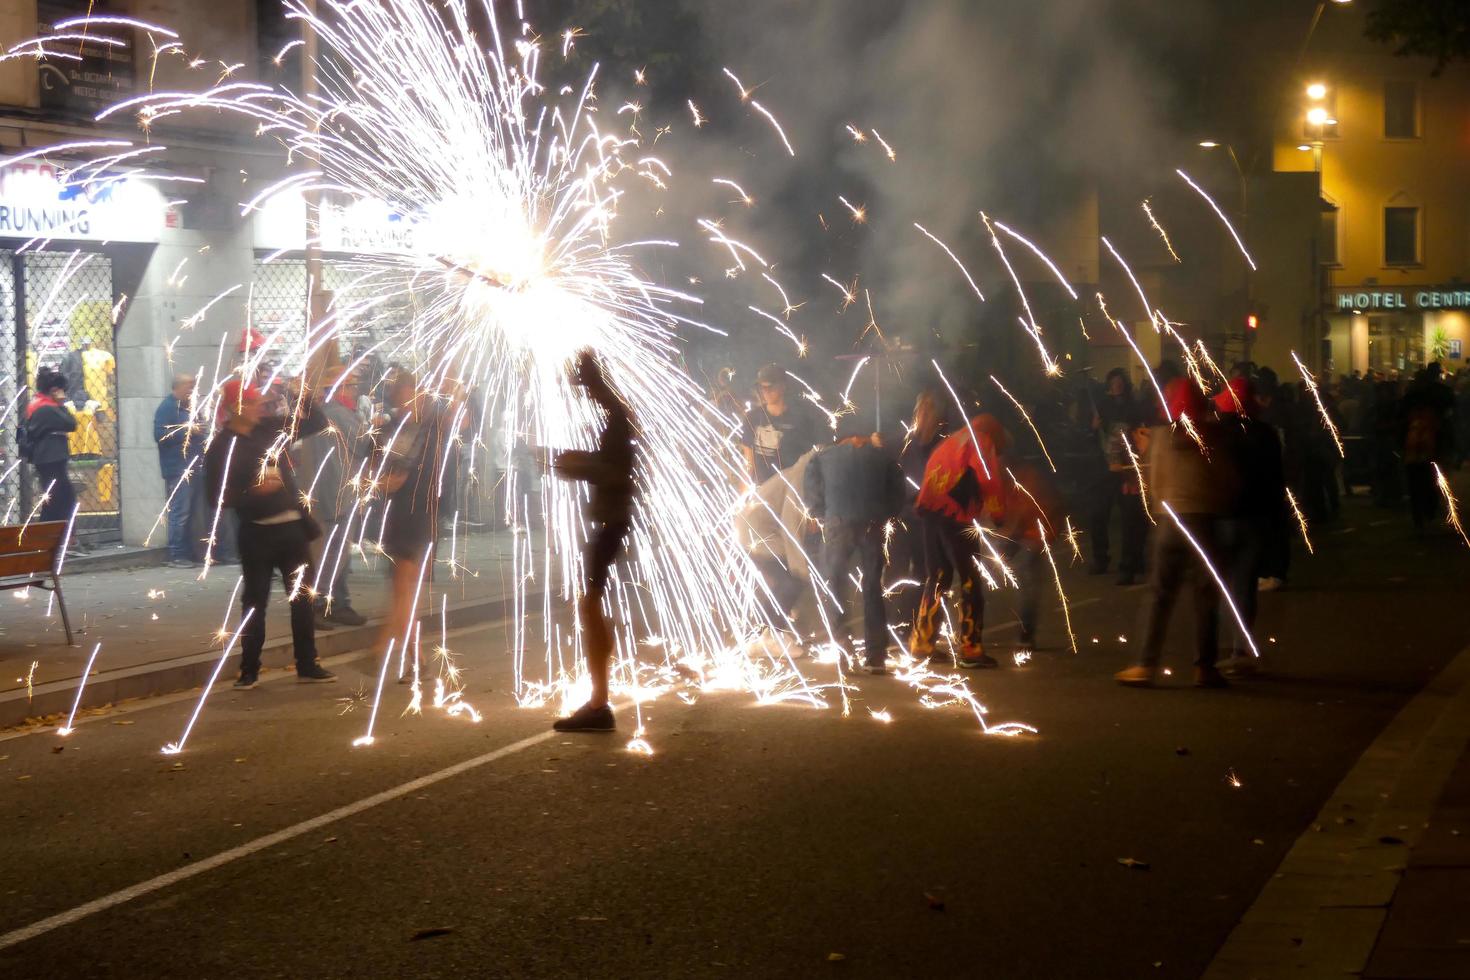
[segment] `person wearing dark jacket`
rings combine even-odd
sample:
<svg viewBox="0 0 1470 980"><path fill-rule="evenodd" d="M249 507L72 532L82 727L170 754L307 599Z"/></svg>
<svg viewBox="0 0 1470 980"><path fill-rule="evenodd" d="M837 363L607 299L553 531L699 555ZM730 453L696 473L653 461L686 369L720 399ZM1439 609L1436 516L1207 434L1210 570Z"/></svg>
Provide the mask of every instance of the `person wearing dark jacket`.
<svg viewBox="0 0 1470 980"><path fill-rule="evenodd" d="M616 729L609 697L609 678L613 648L613 636L602 607L612 565L623 549L625 540L631 530L635 498L636 427L631 410L607 380L600 361L590 349L578 354L572 379L603 412L606 418L595 451L570 450L557 453L553 464L558 477L588 483L591 491L587 514L595 526L588 539L583 559L586 580L578 608L592 688L590 700L571 714L554 722L554 730L566 732L609 732Z"/></svg>
<svg viewBox="0 0 1470 980"><path fill-rule="evenodd" d="M154 413L154 439L159 451L160 470L167 498L167 540L170 567L185 568L196 566L193 543L190 539L194 496L193 487L184 481L199 454L202 441L197 436L197 427L191 420L191 399L195 384L194 378L187 374L177 374L174 378L171 393L162 400Z"/></svg>
<svg viewBox="0 0 1470 980"><path fill-rule="evenodd" d="M297 418L264 418L263 399L257 389L231 382L225 385L221 400L225 421L206 451L207 482L211 499L220 499L239 516L239 544L242 578L242 614L247 617L241 637L241 675L234 687L249 690L257 685L266 632L265 619L273 577L279 570L288 594L296 670L299 682L328 682L336 679L317 662L314 633L310 542L321 529L307 518L286 450L293 440L320 432L327 423L312 400L290 395L289 404L300 406Z"/></svg>
<svg viewBox="0 0 1470 980"><path fill-rule="evenodd" d="M904 476L896 458L888 451L874 445L863 423L851 414L840 420L837 443L818 452L805 471L804 499L811 517L823 525L822 573L833 600L840 607L846 594L845 581L855 556L860 570L864 612L865 666L870 674L885 674L888 629L884 597L883 572L885 565L884 543L889 522L898 515L905 502Z"/></svg>
<svg viewBox="0 0 1470 980"><path fill-rule="evenodd" d="M1225 425L1239 425L1241 457L1241 486L1234 509L1217 523L1217 538L1222 558L1220 571L1230 589L1231 596L1248 630L1254 628L1258 597L1258 583L1267 542L1288 536L1288 508L1281 441L1274 428L1256 417L1258 409L1251 382L1244 378L1232 378L1228 388L1216 396L1216 407ZM1231 656L1219 666L1225 674L1243 674L1255 671L1255 660L1249 639L1239 634L1239 627L1227 621L1233 640Z"/></svg>
<svg viewBox="0 0 1470 980"><path fill-rule="evenodd" d="M69 477L68 464L70 457L69 434L77 429L77 419L63 403L66 397L66 378L50 368L40 368L35 379L36 395L26 408L25 427L30 462L36 469L44 501L39 512L39 521L70 521L76 508L76 496Z"/></svg>

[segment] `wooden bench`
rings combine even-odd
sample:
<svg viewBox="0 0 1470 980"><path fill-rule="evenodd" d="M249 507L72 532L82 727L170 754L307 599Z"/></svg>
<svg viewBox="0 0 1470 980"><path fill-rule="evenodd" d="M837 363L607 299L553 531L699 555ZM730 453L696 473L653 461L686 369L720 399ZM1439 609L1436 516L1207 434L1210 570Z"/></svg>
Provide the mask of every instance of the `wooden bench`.
<svg viewBox="0 0 1470 980"><path fill-rule="evenodd" d="M25 526L0 526L0 591L23 587L34 587L54 592L64 627L68 646L73 644L73 637L61 585L61 576L58 569L67 523L62 521L32 523Z"/></svg>

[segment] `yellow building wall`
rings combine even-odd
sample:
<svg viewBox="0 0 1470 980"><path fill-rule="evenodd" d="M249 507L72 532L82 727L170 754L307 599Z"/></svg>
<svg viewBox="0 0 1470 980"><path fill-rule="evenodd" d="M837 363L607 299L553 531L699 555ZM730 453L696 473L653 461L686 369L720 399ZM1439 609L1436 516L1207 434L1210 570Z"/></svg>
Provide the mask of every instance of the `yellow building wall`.
<svg viewBox="0 0 1470 980"><path fill-rule="evenodd" d="M0 105L34 108L39 104L38 78L35 63L32 59L14 59L0 65ZM0 47L6 48L35 36L37 28L35 0L6 0L0 3Z"/></svg>

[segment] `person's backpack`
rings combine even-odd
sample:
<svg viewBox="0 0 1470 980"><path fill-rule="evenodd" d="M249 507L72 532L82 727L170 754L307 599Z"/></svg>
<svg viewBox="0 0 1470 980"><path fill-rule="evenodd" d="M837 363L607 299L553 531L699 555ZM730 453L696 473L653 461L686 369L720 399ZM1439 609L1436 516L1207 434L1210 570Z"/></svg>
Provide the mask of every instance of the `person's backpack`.
<svg viewBox="0 0 1470 980"><path fill-rule="evenodd" d="M20 459L28 463L33 463L34 444L30 436L28 426L25 420L19 420L15 431L17 450Z"/></svg>

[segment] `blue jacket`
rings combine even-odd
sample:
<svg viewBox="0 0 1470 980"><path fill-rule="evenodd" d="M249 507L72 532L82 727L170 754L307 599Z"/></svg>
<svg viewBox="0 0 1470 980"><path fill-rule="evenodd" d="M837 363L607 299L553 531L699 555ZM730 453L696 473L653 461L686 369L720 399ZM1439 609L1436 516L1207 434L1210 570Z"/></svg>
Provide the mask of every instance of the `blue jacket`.
<svg viewBox="0 0 1470 980"><path fill-rule="evenodd" d="M165 397L156 410L154 417L154 438L159 451L161 473L167 479L176 479L184 473L187 467L186 445L193 449L196 456L199 450L197 432L191 441L188 425L190 418L187 402L181 402L170 395Z"/></svg>
<svg viewBox="0 0 1470 980"><path fill-rule="evenodd" d="M906 499L903 474L895 457L889 451L870 445L855 446L845 442L824 448L808 464L805 475L804 500L812 517L860 523L887 521L898 514Z"/></svg>

